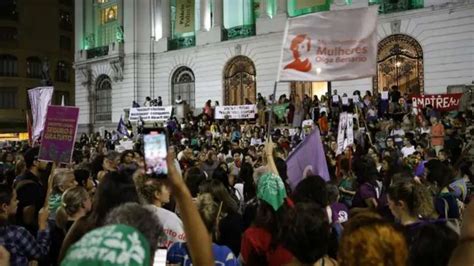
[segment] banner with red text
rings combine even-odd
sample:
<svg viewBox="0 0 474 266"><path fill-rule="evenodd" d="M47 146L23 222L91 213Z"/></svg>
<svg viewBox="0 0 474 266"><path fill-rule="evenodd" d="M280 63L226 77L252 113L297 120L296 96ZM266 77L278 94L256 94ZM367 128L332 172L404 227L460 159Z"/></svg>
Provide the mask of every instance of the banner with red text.
<svg viewBox="0 0 474 266"><path fill-rule="evenodd" d="M376 30L378 11L378 6L370 6L370 7L315 13L309 15L288 19L286 27L277 81L325 81L348 80L376 75L376 57L377 53Z"/></svg>
<svg viewBox="0 0 474 266"><path fill-rule="evenodd" d="M43 134L38 159L46 161L51 161L61 163L70 163L72 157L76 135L78 122L79 108L62 106L48 106Z"/></svg>
<svg viewBox="0 0 474 266"><path fill-rule="evenodd" d="M461 99L464 93L456 93L452 94L443 94L421 95L412 95L413 106L420 108L424 108L428 105L430 105L435 109L441 111L449 111L458 110L460 106Z"/></svg>

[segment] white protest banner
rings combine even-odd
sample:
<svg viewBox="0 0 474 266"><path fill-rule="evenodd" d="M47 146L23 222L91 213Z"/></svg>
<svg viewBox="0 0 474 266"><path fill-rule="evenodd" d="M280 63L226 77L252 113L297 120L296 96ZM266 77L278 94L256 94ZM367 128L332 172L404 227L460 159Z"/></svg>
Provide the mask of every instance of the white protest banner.
<svg viewBox="0 0 474 266"><path fill-rule="evenodd" d="M348 80L376 75L376 57L377 53L376 30L378 10L378 6L371 6L366 8L359 8L316 13L304 16L288 19L285 32L277 81L325 81Z"/></svg>
<svg viewBox="0 0 474 266"><path fill-rule="evenodd" d="M337 95L333 95L332 98L332 102L334 103L338 103L339 101L339 96Z"/></svg>
<svg viewBox="0 0 474 266"><path fill-rule="evenodd" d="M223 119L227 118L228 119L255 119L256 105L233 105L231 106L216 106L215 109L215 119Z"/></svg>
<svg viewBox="0 0 474 266"><path fill-rule="evenodd" d="M344 106L348 106L349 104L349 98L347 96L343 96L342 99L342 103Z"/></svg>
<svg viewBox="0 0 474 266"><path fill-rule="evenodd" d="M43 131L46 119L47 109L51 102L52 97L54 89L53 87L38 87L33 89L28 90L28 94L30 102L33 122L32 126L31 139L34 144L40 137Z"/></svg>
<svg viewBox="0 0 474 266"><path fill-rule="evenodd" d="M354 115L351 113L344 112L339 115L338 135L337 136L337 147L336 156L343 153L346 148L354 143L353 125L353 121Z"/></svg>
<svg viewBox="0 0 474 266"><path fill-rule="evenodd" d="M146 107L132 108L130 109L129 120L132 121L136 121L140 120L140 118L144 121L164 121L168 120L171 116L172 112L172 106L157 106L155 107Z"/></svg>
<svg viewBox="0 0 474 266"><path fill-rule="evenodd" d="M384 100L388 100L389 98L389 92L387 91L382 91L381 95L381 99Z"/></svg>

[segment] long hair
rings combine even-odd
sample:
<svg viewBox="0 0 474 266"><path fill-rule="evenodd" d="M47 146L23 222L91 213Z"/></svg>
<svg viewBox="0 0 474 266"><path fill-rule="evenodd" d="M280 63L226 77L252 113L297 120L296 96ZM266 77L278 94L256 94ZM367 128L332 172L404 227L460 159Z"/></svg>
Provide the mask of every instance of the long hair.
<svg viewBox="0 0 474 266"><path fill-rule="evenodd" d="M200 193L208 193L212 195L215 201L219 203L222 202L223 206L223 212L228 213L238 213L239 207L237 201L231 196L229 192L222 183L221 181L214 179L210 180L206 180L200 184L199 188Z"/></svg>
<svg viewBox="0 0 474 266"><path fill-rule="evenodd" d="M405 203L410 214L414 216L420 216L424 218L434 218L433 215L435 212L433 204L433 198L429 190L423 185L418 183L413 180L407 180L394 183L388 190L388 194L391 200L396 201L402 201Z"/></svg>
<svg viewBox="0 0 474 266"><path fill-rule="evenodd" d="M101 226L108 212L112 209L124 203L131 202L139 203L139 199L135 185L130 177L118 172L111 172L106 174L97 189L94 200L94 205L91 214L87 217L91 223L96 226Z"/></svg>

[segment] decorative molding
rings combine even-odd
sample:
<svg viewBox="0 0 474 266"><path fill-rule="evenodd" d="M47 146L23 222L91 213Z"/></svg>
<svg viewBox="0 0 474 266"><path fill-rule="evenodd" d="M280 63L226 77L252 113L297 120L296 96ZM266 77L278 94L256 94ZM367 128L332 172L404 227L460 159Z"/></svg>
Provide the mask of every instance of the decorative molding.
<svg viewBox="0 0 474 266"><path fill-rule="evenodd" d="M401 20L399 19L395 20L390 22L391 34L399 34L401 29Z"/></svg>
<svg viewBox="0 0 474 266"><path fill-rule="evenodd" d="M110 60L109 63L113 71L113 79L115 82L122 81L123 81L123 75L124 61L122 57L118 57L120 58Z"/></svg>
<svg viewBox="0 0 474 266"><path fill-rule="evenodd" d="M89 65L85 65L78 67L78 69L81 74L84 81L81 84L88 87L92 84L92 71Z"/></svg>

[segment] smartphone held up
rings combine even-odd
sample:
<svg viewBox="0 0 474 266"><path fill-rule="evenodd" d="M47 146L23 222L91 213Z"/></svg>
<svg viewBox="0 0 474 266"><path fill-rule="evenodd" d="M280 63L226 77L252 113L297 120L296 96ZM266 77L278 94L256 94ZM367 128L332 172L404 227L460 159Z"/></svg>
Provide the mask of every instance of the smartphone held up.
<svg viewBox="0 0 474 266"><path fill-rule="evenodd" d="M167 142L167 136L165 130L151 130L143 136L144 148L144 153L146 170L146 174L156 177L161 178L165 178L168 173L167 164L166 160L168 147Z"/></svg>

